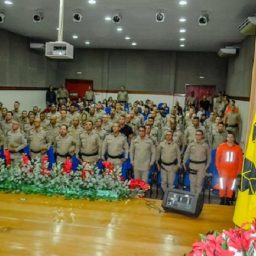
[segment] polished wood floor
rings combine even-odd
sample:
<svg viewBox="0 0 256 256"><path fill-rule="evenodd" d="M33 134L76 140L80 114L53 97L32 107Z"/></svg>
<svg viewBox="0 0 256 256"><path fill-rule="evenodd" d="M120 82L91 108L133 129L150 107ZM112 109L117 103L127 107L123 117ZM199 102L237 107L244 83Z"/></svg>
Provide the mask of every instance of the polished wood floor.
<svg viewBox="0 0 256 256"><path fill-rule="evenodd" d="M195 219L172 213L165 213L160 209L161 202L157 200L136 199L116 202L77 200L66 200L60 197L50 197L34 195L12 194L0 193L0 255L9 256L19 255L30 256L51 256L64 255L73 256L77 255L102 256L129 256L157 255L161 256L170 255L176 256L183 255L190 251L192 243L197 239L199 233L205 233L211 230L220 230L233 227L232 218L234 207L214 205L205 205L200 217Z"/></svg>

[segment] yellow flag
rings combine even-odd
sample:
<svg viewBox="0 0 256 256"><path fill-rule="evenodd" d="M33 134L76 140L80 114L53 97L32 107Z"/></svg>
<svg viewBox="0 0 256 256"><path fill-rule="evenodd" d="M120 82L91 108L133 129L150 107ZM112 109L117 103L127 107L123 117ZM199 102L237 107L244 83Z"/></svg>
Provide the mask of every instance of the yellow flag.
<svg viewBox="0 0 256 256"><path fill-rule="evenodd" d="M249 138L248 139L246 152L241 176L241 187L238 193L233 220L236 225L239 226L250 223L256 218L256 114L255 114L252 125Z"/></svg>

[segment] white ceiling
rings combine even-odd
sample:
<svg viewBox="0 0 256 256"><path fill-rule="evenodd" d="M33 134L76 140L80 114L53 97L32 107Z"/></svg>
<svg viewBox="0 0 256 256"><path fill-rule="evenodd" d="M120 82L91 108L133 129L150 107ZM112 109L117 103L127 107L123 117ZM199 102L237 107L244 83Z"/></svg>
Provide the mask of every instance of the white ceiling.
<svg viewBox="0 0 256 256"><path fill-rule="evenodd" d="M178 4L179 0L97 0L95 5L88 4L87 0L65 0L64 39L77 47L98 48L141 49L168 50L203 51L216 51L221 47L238 43L243 39L238 30L239 24L246 18L256 13L256 0L187 0L188 4L182 7ZM0 28L20 34L28 37L53 41L57 40L58 12L59 4L59 0L12 0L14 4L10 6L4 5L4 0L0 0L0 10L4 10L6 15L5 23L0 24ZM120 25L124 28L119 34L116 30L117 25L112 22L106 22L103 17L115 14L118 9L122 16L122 21ZM206 10L209 14L210 21L207 26L202 27L198 25L198 18L202 11ZM33 14L36 9L40 9L44 11L44 20L39 23L33 23L32 18ZM164 9L166 16L164 23L155 23L155 14L158 9ZM72 14L75 9L80 9L83 16L82 23L74 23ZM186 37L185 48L180 48L180 37ZM184 24L180 24L178 20L181 16L186 17L188 21ZM186 28L187 32L181 36L178 30L182 27ZM133 39L129 42L123 38L128 35ZM92 43L88 47L84 44L87 39ZM71 36L76 33L79 37L76 41ZM136 41L138 46L131 46L131 41Z"/></svg>

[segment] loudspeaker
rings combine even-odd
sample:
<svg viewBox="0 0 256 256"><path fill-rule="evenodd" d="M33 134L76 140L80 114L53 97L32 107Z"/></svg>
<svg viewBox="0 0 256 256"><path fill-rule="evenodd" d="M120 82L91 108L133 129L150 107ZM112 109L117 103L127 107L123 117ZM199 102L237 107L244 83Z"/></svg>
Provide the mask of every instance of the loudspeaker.
<svg viewBox="0 0 256 256"><path fill-rule="evenodd" d="M189 192L180 190L172 189L170 189L165 192L164 197L162 204L163 209L168 212L174 212L183 214L189 216L194 217L198 217L200 214L203 208L204 201L203 194L193 194Z"/></svg>

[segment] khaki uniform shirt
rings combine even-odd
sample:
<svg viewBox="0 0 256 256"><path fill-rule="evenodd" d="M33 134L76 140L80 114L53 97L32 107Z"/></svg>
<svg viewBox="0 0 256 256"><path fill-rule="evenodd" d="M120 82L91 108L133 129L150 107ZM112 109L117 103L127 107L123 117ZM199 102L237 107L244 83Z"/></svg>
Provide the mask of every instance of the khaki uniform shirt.
<svg viewBox="0 0 256 256"><path fill-rule="evenodd" d="M117 101L121 101L128 102L128 92L126 91L119 91L117 97Z"/></svg>
<svg viewBox="0 0 256 256"><path fill-rule="evenodd" d="M95 101L95 96L93 91L86 91L85 96L84 94L84 99L88 101Z"/></svg>
<svg viewBox="0 0 256 256"><path fill-rule="evenodd" d="M49 124L46 129L48 140L50 142L52 143L50 144L54 144L54 142L56 138L59 134L59 128L57 124L54 126L51 125L53 124Z"/></svg>
<svg viewBox="0 0 256 256"><path fill-rule="evenodd" d="M48 150L48 149L50 145L47 135L46 131L41 127L37 130L34 128L29 131L28 140L29 145L32 152L37 153L43 150Z"/></svg>
<svg viewBox="0 0 256 256"><path fill-rule="evenodd" d="M184 161L185 164L188 159L189 159L193 161L205 161L205 163L197 164L199 163L190 163L189 165L191 169L197 170L200 165L202 166L203 165L205 166L205 170L209 167L211 159L211 154L209 146L203 141L199 143L198 144L195 140L188 145L188 146L185 152L183 161Z"/></svg>
<svg viewBox="0 0 256 256"><path fill-rule="evenodd" d="M89 154L97 153L98 151L98 155L101 156L101 153L102 143L99 136L93 131L89 133L86 131L85 131L79 135L79 151L80 153Z"/></svg>
<svg viewBox="0 0 256 256"><path fill-rule="evenodd" d="M156 155L156 149L151 139L150 139L146 137L142 140L138 135L138 137L133 140L132 139L130 150L130 158L135 170L144 171L149 171L150 166L154 164Z"/></svg>
<svg viewBox="0 0 256 256"><path fill-rule="evenodd" d="M227 138L227 132L225 131L221 133L217 131L214 131L210 136L210 142L209 140L210 146L212 149L216 149L219 145L225 142Z"/></svg>
<svg viewBox="0 0 256 256"><path fill-rule="evenodd" d="M124 154L124 158L127 159L128 157L128 152L129 152L127 139L126 136L120 133L116 136L113 135L115 134L111 134L107 135L103 143L102 150L102 156L103 160L105 157L104 157L106 153L112 156L118 156L122 154Z"/></svg>
<svg viewBox="0 0 256 256"><path fill-rule="evenodd" d="M96 129L94 129L95 133L100 137L101 141L104 141L105 138L108 133L107 132L107 131L101 128L100 130Z"/></svg>
<svg viewBox="0 0 256 256"><path fill-rule="evenodd" d="M206 135L205 132L205 128L204 127L199 125L199 126L200 127L196 128L192 125L191 125L187 128L186 129L184 133L184 141L186 145L187 145L195 140L195 135L196 131L200 129L201 130L204 132L204 135Z"/></svg>
<svg viewBox="0 0 256 256"><path fill-rule="evenodd" d="M75 127L72 125L72 126L68 128L68 131L70 135L74 138L77 143L79 142L79 137L81 133L83 133L84 130L83 129L81 126Z"/></svg>
<svg viewBox="0 0 256 256"><path fill-rule="evenodd" d="M174 141L169 143L165 140L161 142L157 148L157 153L156 157L157 163L160 159L165 168L163 168L168 170L171 165L164 165L164 163L173 163L177 158L177 165L179 166L181 162L181 158L180 149L179 147Z"/></svg>
<svg viewBox="0 0 256 256"><path fill-rule="evenodd" d="M5 142L5 148L9 149L12 153L12 151L17 153L18 152L22 150L27 145L27 141L25 137L24 133L22 133L19 129L15 131L11 130L7 132L7 134Z"/></svg>
<svg viewBox="0 0 256 256"><path fill-rule="evenodd" d="M63 155L77 153L76 150L76 143L74 139L71 135L67 134L67 135L63 137L60 135L57 136L54 144L55 152L56 152L58 156L58 154Z"/></svg>
<svg viewBox="0 0 256 256"><path fill-rule="evenodd" d="M4 119L1 123L1 126L0 124L2 131L4 132L5 136L9 130L10 131L12 128L12 120L8 122L7 123Z"/></svg>

